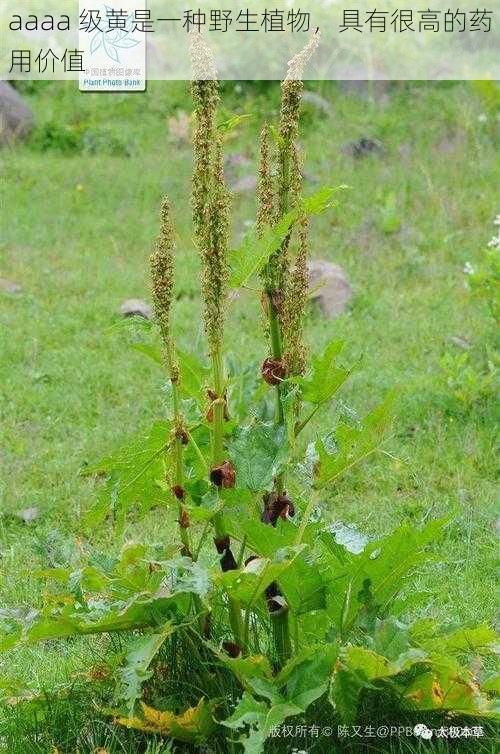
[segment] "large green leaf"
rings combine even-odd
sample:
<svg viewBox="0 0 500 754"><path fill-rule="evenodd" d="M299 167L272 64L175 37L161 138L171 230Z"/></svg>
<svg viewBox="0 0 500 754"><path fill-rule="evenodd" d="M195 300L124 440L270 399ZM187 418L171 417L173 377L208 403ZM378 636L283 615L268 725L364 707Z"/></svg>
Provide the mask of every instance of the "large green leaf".
<svg viewBox="0 0 500 754"><path fill-rule="evenodd" d="M330 700L340 718L346 722L353 723L357 715L361 694L365 689L374 688L376 682L380 682L397 675L415 665L422 665L422 673L425 669L426 654L418 650L409 651L402 655L395 661L391 661L370 649L358 646L348 646L341 649L330 689Z"/></svg>
<svg viewBox="0 0 500 754"><path fill-rule="evenodd" d="M319 610L325 606L324 584L318 564L316 566L310 552L306 550L295 558L290 567L281 574L279 581L280 588L284 594L292 610L298 614L313 610ZM244 538L249 549L262 557L272 558L277 551L295 544L298 529L288 521L279 521L276 528L266 525L259 521L245 516L236 516L230 515L226 517L230 534L240 540ZM308 531L304 539L304 544L309 544L313 533Z"/></svg>
<svg viewBox="0 0 500 754"><path fill-rule="evenodd" d="M375 451L385 439L385 433L391 422L391 410L395 396L391 395L385 401L364 418L358 426L350 426L342 423L336 428L334 441L335 447L332 451L322 439L318 440L315 445L318 458L315 468L315 476L314 485L316 489L320 489L331 483L348 470Z"/></svg>
<svg viewBox="0 0 500 754"><path fill-rule="evenodd" d="M316 405L321 405L332 397L351 374L352 370L346 369L337 365L336 360L344 345L344 341L334 340L328 344L321 354L312 357L312 367L311 374L306 377L295 377L292 381L300 387L302 399Z"/></svg>
<svg viewBox="0 0 500 754"><path fill-rule="evenodd" d="M304 546L283 547L276 551L272 558L257 557L241 568L224 573L219 576L219 582L229 597L249 606L254 604L272 582L280 579L285 571L290 568L300 553L304 550Z"/></svg>
<svg viewBox="0 0 500 754"><path fill-rule="evenodd" d="M310 196L303 199L302 202L302 211L309 215L318 215L335 206L334 198L336 193L348 187L341 185L337 187L323 187Z"/></svg>
<svg viewBox="0 0 500 754"><path fill-rule="evenodd" d="M239 740L248 754L261 754L264 750L264 744L274 728L279 726L289 717L304 713L310 704L325 693L334 668L338 650L334 644L313 645L304 649L284 667L278 676L272 680L268 677L253 674L246 678L247 684L253 689L253 693L245 691L238 705L231 716L223 722L225 726L236 730L247 729ZM260 701L254 697L262 697L266 701Z"/></svg>
<svg viewBox="0 0 500 754"><path fill-rule="evenodd" d="M257 492L271 489L274 478L282 468L288 457L288 442L285 428L274 424L255 421L253 424L241 427L236 430L228 448L229 456L236 469L236 486Z"/></svg>
<svg viewBox="0 0 500 754"><path fill-rule="evenodd" d="M128 728L166 736L190 744L200 744L213 733L215 726L213 715L214 703L207 702L203 697L196 706L186 709L182 714L177 714L169 710L161 710L151 707L143 702L141 704L141 716L117 718L116 722Z"/></svg>
<svg viewBox="0 0 500 754"><path fill-rule="evenodd" d="M229 261L231 269L229 284L231 288L238 288L247 284L253 275L260 272L271 256L281 245L287 235L296 216L294 212L288 212L276 226L266 228L261 237L257 236L256 228L246 235L240 247L229 251Z"/></svg>
<svg viewBox="0 0 500 754"><path fill-rule="evenodd" d="M333 198L335 194L341 187L333 188L323 187L311 196L304 199L299 207L283 216L275 226L266 228L262 235L258 238L256 228L246 235L240 247L229 252L229 259L231 270L229 285L233 288L238 288L247 284L251 277L261 271L273 253L277 251L290 231L292 225L302 213L313 215L320 214L334 205Z"/></svg>
<svg viewBox="0 0 500 754"><path fill-rule="evenodd" d="M91 582L82 578L82 571L68 573L66 580L69 589L67 593L50 596L45 606L38 610L4 610L0 612L0 648L8 648L18 643L32 643L71 636L135 630L142 628L163 628L168 621L189 622L193 619L190 609L193 594L204 599L212 586L207 571L201 564L194 563L188 558L178 558L171 560L140 558L148 551L135 546L126 549L119 560L115 562L111 569L102 573L98 580L94 574ZM83 592L82 584L93 588ZM58 579L62 580L63 575L58 568Z"/></svg>
<svg viewBox="0 0 500 754"><path fill-rule="evenodd" d="M144 516L154 505L164 505L166 497L154 480L165 476L165 454L170 441L170 425L164 421L156 421L146 433L128 443L112 455L85 469L85 474L107 475L107 480L103 488L99 493L97 501L84 517L84 524L93 527L99 523L111 512L121 523L129 511L133 510Z"/></svg>
<svg viewBox="0 0 500 754"><path fill-rule="evenodd" d="M268 702L256 700L250 693L244 692L242 698L231 716L222 723L226 727L236 730L246 729L247 733L243 734L238 741L243 745L244 754L262 754L265 741L269 736L274 728L280 726L288 717L302 713L302 708L284 701L274 704L268 704Z"/></svg>
<svg viewBox="0 0 500 754"><path fill-rule="evenodd" d="M331 643L326 644L313 644L303 649L291 660L282 669L276 679L276 684L281 688L288 701L306 710L308 706L326 692L333 673L338 654L338 645Z"/></svg>
<svg viewBox="0 0 500 754"><path fill-rule="evenodd" d="M164 365L161 348L159 344L137 343L132 343L131 348L137 352L145 356L155 363L159 365Z"/></svg>
<svg viewBox="0 0 500 754"><path fill-rule="evenodd" d="M262 655L250 655L243 657L231 658L221 652L215 647L210 645L213 652L217 655L219 659L236 677L244 687L248 687L251 680L257 678L271 680L273 675L272 669L268 658Z"/></svg>
<svg viewBox="0 0 500 754"><path fill-rule="evenodd" d="M356 554L345 551L343 558L336 558L336 551L325 547L323 551L322 570L327 598L327 610L332 620L345 637L358 622L375 624L376 616L383 615L395 597L404 587L408 576L417 564L429 556L425 552L426 546L439 537L448 519L440 519L429 522L421 531L405 523L389 535L367 544L361 553ZM324 534L318 542L323 543Z"/></svg>
<svg viewBox="0 0 500 754"><path fill-rule="evenodd" d="M136 703L141 697L143 683L151 677L153 672L150 668L151 663L166 640L176 628L170 622L159 632L138 637L134 640L125 657L123 665L119 668L118 673L119 682L115 692L115 697L125 704L125 710L128 717L133 715Z"/></svg>
<svg viewBox="0 0 500 754"><path fill-rule="evenodd" d="M494 650L494 646L497 639L497 634L494 629L485 624L473 627L464 627L451 631L446 632L442 631L434 631L432 635L419 641L417 640L418 644L431 652L444 652L458 656L465 654L491 654Z"/></svg>
<svg viewBox="0 0 500 754"><path fill-rule="evenodd" d="M390 660L395 660L410 648L410 639L408 627L393 616L383 620L376 619L372 643L374 651Z"/></svg>
<svg viewBox="0 0 500 754"><path fill-rule="evenodd" d="M202 405L206 404L206 387L210 384L211 374L211 369L194 354L177 349L176 352L181 372L181 380L180 382L182 394L192 398Z"/></svg>
<svg viewBox="0 0 500 754"><path fill-rule="evenodd" d="M20 611L4 611L0 618L1 648L7 649L18 643L32 644L48 640L66 638L70 636L106 633L120 631L128 631L140 628L160 626L176 612L176 600L172 597L145 595L138 594L127 601L101 602L90 602L89 607L84 607L79 603L66 596L64 600L65 604L56 606L50 605L40 610Z"/></svg>
<svg viewBox="0 0 500 754"><path fill-rule="evenodd" d="M457 713L471 714L475 716L490 715L494 710L494 705L482 691L472 672L467 668L462 667L456 659L446 655L434 655L427 664L426 672L419 674L409 682L404 676L394 680L394 684L397 688L402 702L412 709L424 711L451 711Z"/></svg>
<svg viewBox="0 0 500 754"><path fill-rule="evenodd" d="M181 373L180 388L182 396L195 399L199 403L206 403L206 385L210 383L211 369L205 363L194 354L177 348L176 353ZM160 344L139 343L135 343L131 345L134 350L146 356L158 365L164 365L164 361Z"/></svg>
<svg viewBox="0 0 500 754"><path fill-rule="evenodd" d="M377 624L374 646L387 651L383 653L359 646L347 646L341 649L339 661L336 665L330 695L335 708L340 717L347 722L353 722L356 718L362 693L366 690L379 688L384 684L403 708L427 711L450 711L477 715L490 714L492 706L469 669L461 666L454 656L445 653L452 645L448 647L445 641L441 643L441 652L430 653L421 648L411 646L409 639L410 633L404 625L392 620ZM482 642L494 634L490 629L487 637L484 627L477 627L476 638ZM436 649L439 641L436 636ZM459 644L463 647L461 638Z"/></svg>

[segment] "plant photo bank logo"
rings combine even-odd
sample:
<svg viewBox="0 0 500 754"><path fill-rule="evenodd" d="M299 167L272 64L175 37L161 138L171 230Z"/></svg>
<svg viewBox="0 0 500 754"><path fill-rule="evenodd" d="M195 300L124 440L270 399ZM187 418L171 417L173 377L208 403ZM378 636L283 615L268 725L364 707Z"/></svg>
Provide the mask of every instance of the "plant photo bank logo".
<svg viewBox="0 0 500 754"><path fill-rule="evenodd" d="M83 53L84 68L79 77L79 88L83 91L144 91L146 87L146 36L141 25L141 12L146 12L145 3L135 0L133 11L124 10L121 5L110 0L106 3L93 3L90 10L85 0L79 0L79 47Z"/></svg>

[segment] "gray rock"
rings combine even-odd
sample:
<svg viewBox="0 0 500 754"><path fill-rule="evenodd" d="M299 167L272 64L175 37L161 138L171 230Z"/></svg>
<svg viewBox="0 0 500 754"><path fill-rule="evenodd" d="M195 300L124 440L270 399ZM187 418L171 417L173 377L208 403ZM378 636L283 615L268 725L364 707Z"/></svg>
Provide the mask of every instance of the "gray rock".
<svg viewBox="0 0 500 754"><path fill-rule="evenodd" d="M21 291L21 286L14 282L4 278L0 278L0 290L9 293L13 293L11 294L17 293Z"/></svg>
<svg viewBox="0 0 500 754"><path fill-rule="evenodd" d="M25 509L19 510L16 514L23 522L28 524L31 523L39 517L39 510L37 506L33 506Z"/></svg>
<svg viewBox="0 0 500 754"><path fill-rule="evenodd" d="M334 111L331 103L323 97L316 92L307 90L306 89L303 93L302 97L305 102L328 115L332 115Z"/></svg>
<svg viewBox="0 0 500 754"><path fill-rule="evenodd" d="M340 266L325 260L313 260L308 263L309 275L309 284L311 300L317 303L324 317L333 318L343 313L352 297L352 290L345 272Z"/></svg>
<svg viewBox="0 0 500 754"><path fill-rule="evenodd" d="M119 312L123 317L140 316L148 320L152 318L152 307L146 302L139 299L129 299L124 301L120 307Z"/></svg>
<svg viewBox="0 0 500 754"><path fill-rule="evenodd" d="M311 183L319 183L321 179L317 175L304 170L302 170L301 173L304 180Z"/></svg>
<svg viewBox="0 0 500 754"><path fill-rule="evenodd" d="M10 143L16 139L22 139L29 135L34 125L34 120L33 113L16 90L7 82L0 81L0 144L6 144Z"/></svg>
<svg viewBox="0 0 500 754"><path fill-rule="evenodd" d="M357 159L364 157L371 154L381 155L384 151L382 144L378 141L367 137L362 137L354 141L344 144L341 149L343 153Z"/></svg>
<svg viewBox="0 0 500 754"><path fill-rule="evenodd" d="M471 343L466 337L460 336L451 336L449 339L452 344L458 348L465 350L471 349Z"/></svg>

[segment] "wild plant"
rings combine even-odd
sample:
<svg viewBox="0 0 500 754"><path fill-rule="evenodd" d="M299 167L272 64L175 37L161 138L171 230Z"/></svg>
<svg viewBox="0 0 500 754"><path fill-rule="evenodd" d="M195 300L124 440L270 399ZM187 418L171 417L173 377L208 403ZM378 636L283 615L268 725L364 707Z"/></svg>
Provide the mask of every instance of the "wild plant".
<svg viewBox="0 0 500 754"><path fill-rule="evenodd" d="M327 187L304 197L297 140L303 69L316 44L316 38L292 61L281 87L281 112L277 127L265 123L261 131L257 219L238 249L228 249L230 201L224 178L224 130L217 126L219 91L213 59L201 36L193 36L194 80L192 86L194 111L192 210L194 239L201 261L204 336L208 364L202 355L184 352L175 341L175 237L168 199L162 202L160 232L151 260L152 292L160 348L141 349L155 360L168 378L171 411L140 437L88 471L108 477L85 521L95 527L110 518L116 522L155 511L161 544L126 543L120 556L74 570L58 569L43 575L58 585L40 610L2 610L0 640L3 650L35 642L91 634L118 634L126 642L121 664L114 671L116 686L109 708L116 724L198 746L217 735L222 752L242 749L249 754L263 751L267 740L290 717L309 724L325 713L339 723L354 723L370 696L373 720L379 698L388 699L394 721L404 714L421 723L429 716L491 716L496 681L469 658L490 655L495 634L488 626L444 628L429 618L409 622L408 617L426 597L409 588L409 577L429 555L427 550L449 521L433 519L420 529L404 524L383 538L368 539L355 530L331 529L319 509L328 505L336 480L380 449L391 423L392 395L361 420L340 420L325 434L315 420L332 402L353 370L340 362L343 343L335 339L309 358L302 334L308 291L309 232L312 219L334 206L338 188ZM224 332L230 289L244 288L251 279L259 284L268 353L249 389L241 390L243 370L227 369Z"/></svg>

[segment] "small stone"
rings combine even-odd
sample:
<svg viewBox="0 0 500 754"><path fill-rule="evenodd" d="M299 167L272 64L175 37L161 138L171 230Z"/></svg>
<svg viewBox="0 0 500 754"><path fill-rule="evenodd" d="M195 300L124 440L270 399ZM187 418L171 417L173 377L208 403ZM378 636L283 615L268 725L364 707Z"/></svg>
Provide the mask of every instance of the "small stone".
<svg viewBox="0 0 500 754"><path fill-rule="evenodd" d="M323 316L327 318L333 318L343 313L352 297L352 290L344 270L338 265L325 260L313 260L308 263L310 299L317 303Z"/></svg>
<svg viewBox="0 0 500 754"><path fill-rule="evenodd" d="M404 142L399 146L398 151L399 155L404 161L408 161L412 156L412 145L408 142Z"/></svg>
<svg viewBox="0 0 500 754"><path fill-rule="evenodd" d="M371 154L382 155L384 151L382 144L378 141L367 137L361 137L360 139L344 144L341 149L344 154L359 159Z"/></svg>
<svg viewBox="0 0 500 754"><path fill-rule="evenodd" d="M0 144L8 144L17 139L22 139L27 137L31 131L34 125L34 118L32 112L21 96L12 85L5 81L0 81Z"/></svg>
<svg viewBox="0 0 500 754"><path fill-rule="evenodd" d="M322 111L328 115L333 115L333 108L331 103L322 96L316 92L305 90L303 93L302 97L305 102Z"/></svg>
<svg viewBox="0 0 500 754"><path fill-rule="evenodd" d="M152 307L146 302L139 299L128 299L121 304L119 311L120 315L124 317L139 316L149 320L152 318Z"/></svg>
<svg viewBox="0 0 500 754"><path fill-rule="evenodd" d="M4 278L0 278L0 290L12 294L17 293L21 291L21 286L14 282Z"/></svg>
<svg viewBox="0 0 500 754"><path fill-rule="evenodd" d="M470 341L466 338L461 336L450 336L450 342L457 347L466 350L470 349L471 345Z"/></svg>
<svg viewBox="0 0 500 754"><path fill-rule="evenodd" d="M236 194L249 192L255 190L257 186L257 177L254 175L246 175L230 183L230 190Z"/></svg>
<svg viewBox="0 0 500 754"><path fill-rule="evenodd" d="M21 510L16 512L16 514L23 522L27 524L31 523L38 518L39 514L39 510L37 506L33 506Z"/></svg>
<svg viewBox="0 0 500 754"><path fill-rule="evenodd" d="M317 175L304 170L302 170L301 173L304 180L311 183L316 183L314 184L320 183L320 179Z"/></svg>
<svg viewBox="0 0 500 754"><path fill-rule="evenodd" d="M438 152L446 156L450 156L463 149L466 142L467 136L466 132L460 128L439 141L436 146Z"/></svg>

